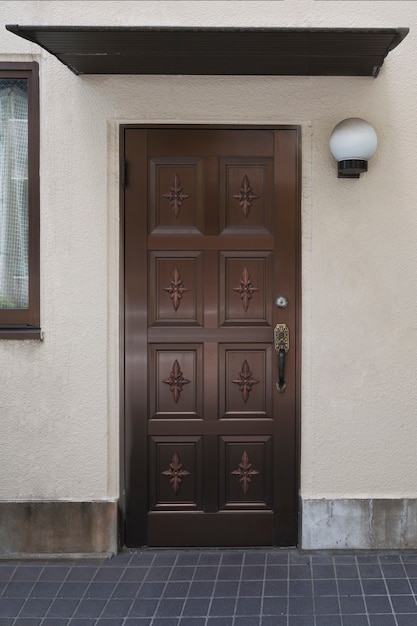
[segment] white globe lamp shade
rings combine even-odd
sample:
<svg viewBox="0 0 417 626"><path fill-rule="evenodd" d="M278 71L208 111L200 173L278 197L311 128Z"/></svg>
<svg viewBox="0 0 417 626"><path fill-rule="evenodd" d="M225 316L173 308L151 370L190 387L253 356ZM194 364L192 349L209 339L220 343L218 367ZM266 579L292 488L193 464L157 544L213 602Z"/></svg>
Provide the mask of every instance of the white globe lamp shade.
<svg viewBox="0 0 417 626"><path fill-rule="evenodd" d="M375 131L371 124L360 118L348 118L337 124L332 133L330 139L330 149L334 157L338 162L338 176L348 178L359 178L360 174L367 171L367 162L373 155L377 146L377 136Z"/></svg>

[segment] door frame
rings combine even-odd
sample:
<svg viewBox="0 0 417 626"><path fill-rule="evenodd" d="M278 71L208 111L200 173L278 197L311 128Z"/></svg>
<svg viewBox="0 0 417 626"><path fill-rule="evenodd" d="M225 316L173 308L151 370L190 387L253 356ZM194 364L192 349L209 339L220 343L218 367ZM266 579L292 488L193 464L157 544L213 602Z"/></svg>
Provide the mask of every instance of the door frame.
<svg viewBox="0 0 417 626"><path fill-rule="evenodd" d="M127 512L127 500L126 496L127 478L126 468L129 462L126 440L126 434L130 429L132 411L126 399L126 384L125 363L126 353L125 330L125 215L125 187L129 174L125 161L125 131L133 129L144 130L164 129L211 130L291 130L296 132L297 142L296 220L297 230L295 245L295 264L296 286L295 325L296 341L291 342L295 349L295 435L296 439L295 444L295 500L297 504L296 517L298 525L296 532L299 542L300 532L300 478L301 456L301 346L302 342L301 331L302 296L301 265L301 165L302 158L301 147L301 124L279 124L185 124L132 123L119 125L119 315L119 477L119 547L125 546L125 523ZM143 497L145 501L147 490L145 486Z"/></svg>

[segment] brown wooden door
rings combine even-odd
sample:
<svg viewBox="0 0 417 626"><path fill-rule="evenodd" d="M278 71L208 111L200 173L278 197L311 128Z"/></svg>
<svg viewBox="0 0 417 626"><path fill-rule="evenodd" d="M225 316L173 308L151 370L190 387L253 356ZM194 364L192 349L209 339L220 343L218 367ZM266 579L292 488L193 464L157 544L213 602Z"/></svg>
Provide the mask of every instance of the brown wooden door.
<svg viewBox="0 0 417 626"><path fill-rule="evenodd" d="M299 242L299 128L140 128L126 126L122 132L126 174L122 202L124 206L124 359L123 367L125 411L125 541L127 546L206 546L295 545L297 538L297 390ZM286 391L277 391L278 359L274 349L273 329L278 322L288 324L291 345L285 362ZM288 298L288 308L277 308L275 301L280 294Z"/></svg>

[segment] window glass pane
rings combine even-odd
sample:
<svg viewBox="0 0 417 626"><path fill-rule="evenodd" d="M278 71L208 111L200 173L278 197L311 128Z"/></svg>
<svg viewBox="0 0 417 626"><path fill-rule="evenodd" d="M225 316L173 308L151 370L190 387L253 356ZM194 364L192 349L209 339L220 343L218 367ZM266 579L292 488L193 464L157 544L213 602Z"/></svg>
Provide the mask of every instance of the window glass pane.
<svg viewBox="0 0 417 626"><path fill-rule="evenodd" d="M0 79L0 309L27 309L29 304L28 287L28 139L28 112L27 79Z"/></svg>

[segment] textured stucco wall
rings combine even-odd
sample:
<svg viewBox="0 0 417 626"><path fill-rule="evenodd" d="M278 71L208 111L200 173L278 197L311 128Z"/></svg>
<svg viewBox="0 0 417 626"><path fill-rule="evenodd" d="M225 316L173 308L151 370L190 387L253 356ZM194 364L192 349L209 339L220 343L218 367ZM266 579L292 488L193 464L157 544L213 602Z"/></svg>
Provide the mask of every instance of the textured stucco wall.
<svg viewBox="0 0 417 626"><path fill-rule="evenodd" d="M417 393L416 306L417 284L417 130L415 104L417 100L417 6L412 2L282 0L275 2L159 2L0 2L1 23L54 24L256 26L411 27L410 35L388 58L378 78L93 76L77 77L43 50L1 29L0 60L39 60L41 77L41 225L42 325L45 342L0 341L0 499L107 499L118 495L118 222L118 122L299 123L303 131L303 360L302 383L302 494L304 498L412 498L417 496ZM338 181L327 141L334 124L349 116L364 117L375 126L379 139L378 152L369 164L369 172L358 181Z"/></svg>

